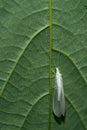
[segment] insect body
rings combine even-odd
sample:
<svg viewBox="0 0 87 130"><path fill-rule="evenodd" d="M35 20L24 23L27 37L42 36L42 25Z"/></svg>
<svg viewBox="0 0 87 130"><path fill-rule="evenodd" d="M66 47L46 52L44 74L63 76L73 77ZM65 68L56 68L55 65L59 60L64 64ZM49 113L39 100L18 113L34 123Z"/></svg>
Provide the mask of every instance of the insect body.
<svg viewBox="0 0 87 130"><path fill-rule="evenodd" d="M62 77L61 73L60 73L58 68L56 68L56 72L55 81L55 85L53 89L53 111L56 116L59 117L62 115L64 116L65 112L65 100L64 96L63 83Z"/></svg>

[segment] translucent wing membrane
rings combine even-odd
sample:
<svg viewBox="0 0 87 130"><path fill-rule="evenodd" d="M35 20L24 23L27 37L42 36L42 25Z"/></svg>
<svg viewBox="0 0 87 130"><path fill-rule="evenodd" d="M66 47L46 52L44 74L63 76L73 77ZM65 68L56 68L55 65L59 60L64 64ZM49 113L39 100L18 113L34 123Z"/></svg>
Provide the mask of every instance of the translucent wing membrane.
<svg viewBox="0 0 87 130"><path fill-rule="evenodd" d="M58 68L56 68L56 72L55 81L55 87L53 89L53 111L56 116L59 117L62 115L64 116L65 112L65 100L64 96L63 83L62 77L61 73L60 73Z"/></svg>

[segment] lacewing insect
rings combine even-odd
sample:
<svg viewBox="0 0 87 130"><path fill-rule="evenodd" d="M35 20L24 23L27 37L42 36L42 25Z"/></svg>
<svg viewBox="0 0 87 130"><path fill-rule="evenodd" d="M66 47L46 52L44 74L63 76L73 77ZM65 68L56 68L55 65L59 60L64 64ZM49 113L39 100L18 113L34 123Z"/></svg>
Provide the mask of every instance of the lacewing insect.
<svg viewBox="0 0 87 130"><path fill-rule="evenodd" d="M53 89L53 112L55 115L55 116L59 117L64 116L65 112L65 101L64 94L63 85L63 81L61 73L60 73L58 68L56 68L55 82L55 85Z"/></svg>

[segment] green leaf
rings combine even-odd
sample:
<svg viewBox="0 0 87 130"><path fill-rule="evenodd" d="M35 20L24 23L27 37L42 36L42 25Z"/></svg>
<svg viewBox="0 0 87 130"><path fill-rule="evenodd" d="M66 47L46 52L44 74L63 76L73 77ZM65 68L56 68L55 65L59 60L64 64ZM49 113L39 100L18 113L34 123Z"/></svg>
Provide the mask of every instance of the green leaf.
<svg viewBox="0 0 87 130"><path fill-rule="evenodd" d="M52 12L49 13L49 2L52 1L44 0L37 0L39 1L31 0L0 0L0 130L62 130L87 130L87 103L86 99L87 95L87 8L87 4L86 0L53 0L52 5ZM66 113L65 122L61 122L61 124L55 119L52 112L48 112L53 108L50 107L52 102L49 99L49 95L52 99L51 90L49 94L49 88L52 89L49 83L49 68L50 70L52 65L52 77L50 75L50 81L54 84L54 80L51 79L55 75L54 73L55 67L59 67L63 77L64 84L64 88L66 103ZM52 20L52 30L50 30L50 24L49 20ZM50 44L52 41L53 47L51 48ZM52 57L50 52L50 51L52 52ZM52 31L52 33L49 32ZM52 35L52 37L49 36Z"/></svg>

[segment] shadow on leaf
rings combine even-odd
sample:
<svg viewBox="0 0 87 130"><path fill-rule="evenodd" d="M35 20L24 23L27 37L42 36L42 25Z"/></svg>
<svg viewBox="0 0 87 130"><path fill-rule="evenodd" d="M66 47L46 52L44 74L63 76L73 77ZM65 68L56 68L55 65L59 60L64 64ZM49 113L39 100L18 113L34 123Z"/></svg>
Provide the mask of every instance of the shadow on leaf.
<svg viewBox="0 0 87 130"><path fill-rule="evenodd" d="M65 123L66 114L65 112L65 116L61 115L62 116L58 117L53 113L53 115L57 123L61 125L63 123Z"/></svg>

